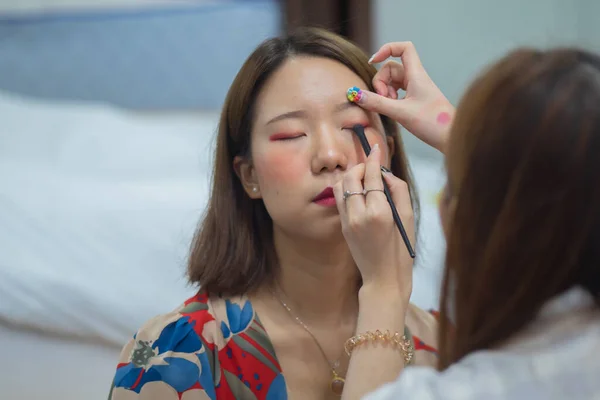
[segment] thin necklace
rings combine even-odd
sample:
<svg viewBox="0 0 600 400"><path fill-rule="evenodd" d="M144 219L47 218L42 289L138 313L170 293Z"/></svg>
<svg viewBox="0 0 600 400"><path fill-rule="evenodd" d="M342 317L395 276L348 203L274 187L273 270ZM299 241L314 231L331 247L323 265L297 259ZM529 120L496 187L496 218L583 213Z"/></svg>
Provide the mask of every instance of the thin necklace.
<svg viewBox="0 0 600 400"><path fill-rule="evenodd" d="M326 361L329 365L332 371L332 378L330 384L330 388L333 393L339 396L341 396L344 387L345 379L336 371L340 363L339 359L332 363L329 360L325 352L319 342L311 331L308 327L299 317L300 316L295 315L291 309L283 299L274 291L272 291L273 296L276 298L287 311L292 318L310 335L316 344L323 356Z"/></svg>

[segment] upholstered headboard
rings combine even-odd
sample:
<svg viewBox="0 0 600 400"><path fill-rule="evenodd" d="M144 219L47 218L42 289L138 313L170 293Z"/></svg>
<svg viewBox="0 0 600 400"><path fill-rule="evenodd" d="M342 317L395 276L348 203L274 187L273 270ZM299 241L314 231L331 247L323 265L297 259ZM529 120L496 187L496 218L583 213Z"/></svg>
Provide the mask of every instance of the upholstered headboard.
<svg viewBox="0 0 600 400"><path fill-rule="evenodd" d="M0 15L0 89L43 98L107 102L127 108L156 110L189 109L218 109L223 102L227 89L240 66L255 46L268 37L279 34L281 25L280 6L276 0L226 0L217 2L203 2L164 6L69 11L8 14Z"/></svg>

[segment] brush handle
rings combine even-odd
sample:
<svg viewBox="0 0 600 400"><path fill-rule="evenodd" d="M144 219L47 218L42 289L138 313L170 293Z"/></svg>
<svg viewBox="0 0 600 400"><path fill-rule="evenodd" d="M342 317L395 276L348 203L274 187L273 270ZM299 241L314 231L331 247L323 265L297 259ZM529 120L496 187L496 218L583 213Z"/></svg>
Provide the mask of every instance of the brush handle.
<svg viewBox="0 0 600 400"><path fill-rule="evenodd" d="M361 127L362 129L358 131L355 130L355 134L356 132L365 153L367 157L370 155L371 149L370 145L368 141L364 132L364 128Z"/></svg>
<svg viewBox="0 0 600 400"><path fill-rule="evenodd" d="M384 193L389 204L391 209L394 221L399 231L411 258L415 258L415 253L402 222L399 215L396 207L393 201L389 187L386 182L382 177L384 189ZM364 132L364 127L361 125L355 125L352 129L358 137L360 142L367 157L370 155L371 149L370 145L368 141Z"/></svg>
<svg viewBox="0 0 600 400"><path fill-rule="evenodd" d="M385 195L390 206L392 212L393 218L399 230L406 247L411 258L415 258L415 253L404 227L399 215L392 198L390 190L385 180L383 180L384 190Z"/></svg>

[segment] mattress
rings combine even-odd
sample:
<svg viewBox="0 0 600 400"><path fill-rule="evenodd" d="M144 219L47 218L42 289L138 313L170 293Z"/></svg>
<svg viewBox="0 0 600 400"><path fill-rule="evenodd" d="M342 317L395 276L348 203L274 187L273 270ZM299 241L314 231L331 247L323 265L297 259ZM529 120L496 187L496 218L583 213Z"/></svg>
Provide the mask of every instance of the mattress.
<svg viewBox="0 0 600 400"><path fill-rule="evenodd" d="M2 368L0 368L0 398L15 400L103 400L107 398L119 354L119 349L94 342L81 342L16 330L0 325L0 343L2 347Z"/></svg>

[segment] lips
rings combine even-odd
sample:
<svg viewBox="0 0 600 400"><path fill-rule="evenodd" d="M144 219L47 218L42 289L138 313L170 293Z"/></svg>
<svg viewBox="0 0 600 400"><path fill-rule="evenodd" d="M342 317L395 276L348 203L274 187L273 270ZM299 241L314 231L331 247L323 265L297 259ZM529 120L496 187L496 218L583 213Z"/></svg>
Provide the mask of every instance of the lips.
<svg viewBox="0 0 600 400"><path fill-rule="evenodd" d="M334 198L333 188L331 187L327 187L319 194L313 199L313 202L317 202L328 199L333 198Z"/></svg>

